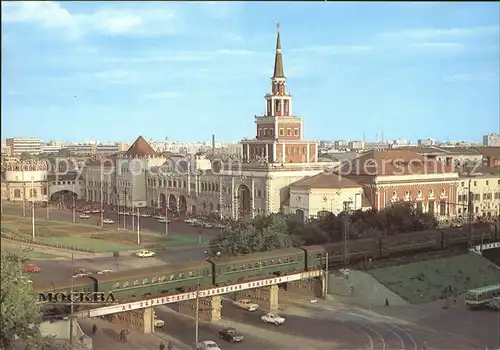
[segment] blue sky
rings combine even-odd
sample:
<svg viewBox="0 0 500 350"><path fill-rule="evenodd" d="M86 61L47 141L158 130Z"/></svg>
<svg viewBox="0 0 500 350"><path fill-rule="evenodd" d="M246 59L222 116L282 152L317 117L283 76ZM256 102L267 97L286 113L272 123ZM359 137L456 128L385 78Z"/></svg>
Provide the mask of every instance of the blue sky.
<svg viewBox="0 0 500 350"><path fill-rule="evenodd" d="M35 136L48 140L134 140L140 133L147 138L181 140L208 140L213 132L219 140L232 141L255 136L254 115L264 113L264 94L270 90L277 20L281 25L285 74L288 78L288 88L294 97L294 114L305 117L305 136L310 139L360 139L364 133L369 141L384 132L385 139L430 137L447 140L480 140L481 135L499 131L499 41L500 5L496 3L360 3L282 2L278 3L224 2L189 3L159 2L92 2L41 2L2 2L2 136Z"/></svg>

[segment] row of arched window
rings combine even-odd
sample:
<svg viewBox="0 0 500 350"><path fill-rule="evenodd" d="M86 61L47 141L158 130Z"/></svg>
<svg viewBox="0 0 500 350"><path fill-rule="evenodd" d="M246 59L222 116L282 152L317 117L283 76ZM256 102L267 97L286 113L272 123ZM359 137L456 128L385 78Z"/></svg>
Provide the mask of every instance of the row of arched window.
<svg viewBox="0 0 500 350"><path fill-rule="evenodd" d="M30 198L37 197L38 192L37 191L36 189L30 189L29 192L29 196ZM21 198L21 196L22 194L20 189L15 189L13 195L14 193L14 198Z"/></svg>

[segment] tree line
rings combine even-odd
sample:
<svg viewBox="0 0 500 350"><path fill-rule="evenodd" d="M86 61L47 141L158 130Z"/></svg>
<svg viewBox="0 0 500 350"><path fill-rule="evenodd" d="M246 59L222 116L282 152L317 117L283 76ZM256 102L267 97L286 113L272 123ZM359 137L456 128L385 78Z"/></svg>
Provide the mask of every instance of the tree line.
<svg viewBox="0 0 500 350"><path fill-rule="evenodd" d="M337 215L330 213L321 217L304 221L302 217L294 214L286 215L280 213L267 216L260 216L250 220L233 222L216 237L209 242L212 249L226 255L248 254L252 253L297 246L341 242L346 228L351 240L363 238L375 238L435 228L438 222L432 214L418 212L411 203L401 202L379 211L372 209L365 211L360 210L348 213L343 212Z"/></svg>
<svg viewBox="0 0 500 350"><path fill-rule="evenodd" d="M41 311L35 296L31 292L31 283L23 268L23 263L24 259L19 255L2 250L1 253L1 259L0 312L2 317L0 319L0 349L44 350L57 350L70 349L69 344L57 341L54 338L43 336L40 331L39 326L42 320L41 315Z"/></svg>

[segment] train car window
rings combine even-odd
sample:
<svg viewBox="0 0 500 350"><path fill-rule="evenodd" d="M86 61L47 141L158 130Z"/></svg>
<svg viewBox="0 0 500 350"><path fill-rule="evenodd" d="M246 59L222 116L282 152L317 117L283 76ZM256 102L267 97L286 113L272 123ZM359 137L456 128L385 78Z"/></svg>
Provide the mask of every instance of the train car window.
<svg viewBox="0 0 500 350"><path fill-rule="evenodd" d="M179 274L179 279L180 279L184 278L184 274L182 273Z"/></svg>
<svg viewBox="0 0 500 350"><path fill-rule="evenodd" d="M139 280L136 280L133 282L134 286L140 285L139 284Z"/></svg>
<svg viewBox="0 0 500 350"><path fill-rule="evenodd" d="M189 273L189 277L193 277L194 275L194 274L191 270Z"/></svg>
<svg viewBox="0 0 500 350"><path fill-rule="evenodd" d="M278 264L281 264L282 263L282 259L278 258L277 261Z"/></svg>
<svg viewBox="0 0 500 350"><path fill-rule="evenodd" d="M261 261L261 266L266 266L267 264L267 262L265 261Z"/></svg>
<svg viewBox="0 0 500 350"><path fill-rule="evenodd" d="M171 274L173 275L170 275L170 279L169 277L170 281L174 280L175 276L176 275Z"/></svg>
<svg viewBox="0 0 500 350"><path fill-rule="evenodd" d="M270 265L274 265L275 264L275 260L270 260Z"/></svg>
<svg viewBox="0 0 500 350"><path fill-rule="evenodd" d="M148 284L148 279L146 278L142 280L142 284L145 285L143 284Z"/></svg>
<svg viewBox="0 0 500 350"><path fill-rule="evenodd" d="M221 268L217 268L216 271L217 274L221 274Z"/></svg>
<svg viewBox="0 0 500 350"><path fill-rule="evenodd" d="M152 278L151 282L153 283L157 283L158 279L159 278L155 277L153 278Z"/></svg>
<svg viewBox="0 0 500 350"><path fill-rule="evenodd" d="M120 287L120 283L115 283L113 287L115 289L119 288Z"/></svg>
<svg viewBox="0 0 500 350"><path fill-rule="evenodd" d="M162 276L160 277L159 278L160 283L161 282L165 281L166 277L167 276Z"/></svg>
<svg viewBox="0 0 500 350"><path fill-rule="evenodd" d="M283 261L284 263L288 263L288 258L284 258Z"/></svg>
<svg viewBox="0 0 500 350"><path fill-rule="evenodd" d="M124 287L129 287L130 283L131 282L125 282L123 286Z"/></svg>
<svg viewBox="0 0 500 350"><path fill-rule="evenodd" d="M232 266L232 271L237 271L237 266L232 265L234 266Z"/></svg>

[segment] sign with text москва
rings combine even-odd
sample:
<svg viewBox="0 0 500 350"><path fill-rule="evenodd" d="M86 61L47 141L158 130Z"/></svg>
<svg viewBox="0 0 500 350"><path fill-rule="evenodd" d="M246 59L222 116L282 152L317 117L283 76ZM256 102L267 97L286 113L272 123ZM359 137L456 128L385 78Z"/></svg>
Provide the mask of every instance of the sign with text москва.
<svg viewBox="0 0 500 350"><path fill-rule="evenodd" d="M199 298L207 297L229 293L244 290L268 286L322 276L322 271L316 270L312 271L285 276L241 283L217 288L213 288L206 290L199 290ZM160 297L151 299L124 304L115 305L89 310L89 314L88 317L93 317L102 316L110 314L140 309L148 307L155 306L196 299L196 292L188 292L164 297Z"/></svg>
<svg viewBox="0 0 500 350"><path fill-rule="evenodd" d="M56 292L58 293L50 292L45 293L38 293L38 303L63 304L85 305L90 304L114 304L118 302L112 293L96 292Z"/></svg>

